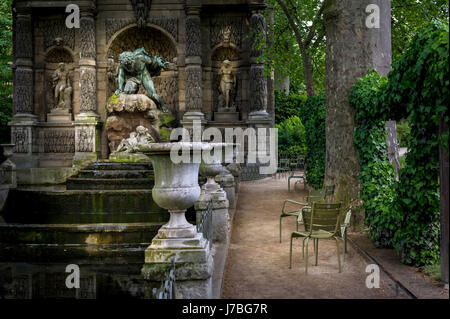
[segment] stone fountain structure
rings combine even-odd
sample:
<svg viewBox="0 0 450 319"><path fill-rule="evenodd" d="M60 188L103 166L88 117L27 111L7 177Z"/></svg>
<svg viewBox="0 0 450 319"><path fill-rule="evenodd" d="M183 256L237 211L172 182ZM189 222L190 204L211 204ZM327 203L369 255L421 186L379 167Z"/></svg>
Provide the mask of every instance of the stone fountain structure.
<svg viewBox="0 0 450 319"><path fill-rule="evenodd" d="M209 296L211 253L192 225L175 232L170 227L180 222L176 210L151 196L151 189L160 185L161 170L153 165L158 161L153 149L148 147L142 155L135 153L137 145L149 142L157 144L167 139L171 129L178 125L190 129L197 120L201 127L266 128L274 124L273 79L264 77L263 67L258 61L259 51L253 49L253 40L246 37L252 30L265 31L266 23L263 13L266 7L265 1L241 0L222 2L203 0L133 1L75 0L70 2L80 7L80 28L66 28L65 1L32 1L18 0L13 3L14 62L14 94L13 117L10 123L12 150L10 157L18 186L11 189L0 216L0 228L0 261L26 262L52 260L63 262L76 258L86 264L106 258L118 258L118 263L142 263L145 249L146 263L143 273L148 280L157 280L165 260L156 258L159 249L170 251L169 238L180 245L183 241L192 246L177 261L188 268L201 270L202 274L194 283L185 276L186 286L197 285L193 296ZM178 208L187 209L186 220L195 223L194 201L203 208L210 195L197 193L198 166L189 168L192 197ZM228 208L227 192L233 185L223 175L218 180L224 187L216 189L215 214ZM144 69L135 70L127 64L130 60L147 65ZM258 174L245 174L250 178L260 178ZM36 274L23 274L31 279ZM117 265L110 265L112 273ZM209 184L214 184L210 174Z"/></svg>

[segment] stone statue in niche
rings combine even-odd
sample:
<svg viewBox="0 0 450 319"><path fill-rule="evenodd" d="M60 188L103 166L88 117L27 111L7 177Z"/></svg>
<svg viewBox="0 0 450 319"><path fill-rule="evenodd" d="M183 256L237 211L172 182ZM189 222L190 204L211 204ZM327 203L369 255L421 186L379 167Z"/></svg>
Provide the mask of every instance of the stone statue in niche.
<svg viewBox="0 0 450 319"><path fill-rule="evenodd" d="M55 107L56 109L67 110L71 110L71 102L72 88L70 82L69 73L66 69L65 63L59 63L58 67L55 71L53 75L54 95Z"/></svg>
<svg viewBox="0 0 450 319"><path fill-rule="evenodd" d="M156 142L169 141L171 130L177 126L176 118L164 105L162 98L157 94L151 76L159 76L162 69L168 69L170 63L158 56L150 57L143 47L132 52L128 51L120 53L117 70L117 80L118 88L108 100L106 106L107 113L106 128L111 154L109 159L125 159L130 160L132 155L127 151L134 142L134 138L141 138L146 135L146 141L150 140ZM146 94L138 94L142 85ZM113 61L110 61L110 72L113 72Z"/></svg>
<svg viewBox="0 0 450 319"><path fill-rule="evenodd" d="M159 76L162 69L168 69L170 63L158 56L150 57L143 47L132 52L127 51L120 54L119 59L118 73L117 78L119 86L115 93L117 96L121 93L128 94L137 94L139 90L140 85L142 85L148 95L165 114L169 111L164 106L163 102L159 95L155 91L152 76Z"/></svg>
<svg viewBox="0 0 450 319"><path fill-rule="evenodd" d="M236 75L229 60L224 60L220 69L219 74L221 76L220 87L220 92L221 96L219 98L219 108L222 111L236 111L236 106L232 104L232 98L235 94L236 82Z"/></svg>

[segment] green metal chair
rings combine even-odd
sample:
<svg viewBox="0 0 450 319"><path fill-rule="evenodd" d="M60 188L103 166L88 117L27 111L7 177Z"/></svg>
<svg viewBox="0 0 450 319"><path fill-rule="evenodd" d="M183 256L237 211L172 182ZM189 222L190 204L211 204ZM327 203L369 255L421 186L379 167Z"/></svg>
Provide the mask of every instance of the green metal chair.
<svg viewBox="0 0 450 319"><path fill-rule="evenodd" d="M305 203L292 200L285 200L283 204L282 210L282 214L280 216L279 231L280 229L280 244L282 241L282 218L292 216L298 217L297 218L296 230L298 231L298 227L301 222L302 218L302 211L303 207L308 207L308 203ZM293 211L285 211L286 209L286 204L289 204L288 203L300 206L303 206L298 209Z"/></svg>
<svg viewBox="0 0 450 319"><path fill-rule="evenodd" d="M352 212L350 208L346 213L344 219L341 223L340 230L340 237L343 241L344 247L343 257L345 262L345 258L347 251L347 229L350 227L351 217Z"/></svg>
<svg viewBox="0 0 450 319"><path fill-rule="evenodd" d="M282 174L284 175L288 173L290 169L289 166L289 159L287 158L280 158L278 162L277 173L281 175Z"/></svg>
<svg viewBox="0 0 450 319"><path fill-rule="evenodd" d="M339 273L342 271L341 268L339 241L342 239L340 226L341 216L341 209L342 203L333 203L335 204L312 202L312 209L306 209L302 210L302 217L305 228L305 231L301 232L297 231L291 234L290 247L290 264L289 268L292 268L292 242L294 238L303 238L302 252L302 256L305 257L305 240L306 242L305 275L307 274L308 264L308 245L309 239L313 239L314 243L315 257L315 265L318 266L318 245L320 239L336 239L337 255L338 259Z"/></svg>

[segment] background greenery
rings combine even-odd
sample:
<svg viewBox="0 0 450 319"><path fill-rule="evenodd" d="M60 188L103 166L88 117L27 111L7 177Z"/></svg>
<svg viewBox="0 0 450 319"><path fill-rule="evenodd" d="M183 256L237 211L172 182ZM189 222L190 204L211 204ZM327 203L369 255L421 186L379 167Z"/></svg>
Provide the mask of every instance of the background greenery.
<svg viewBox="0 0 450 319"><path fill-rule="evenodd" d="M0 143L10 142L10 130L7 124L11 118L12 112L12 71L10 65L12 62L12 19L11 8L12 0L2 0L0 3Z"/></svg>

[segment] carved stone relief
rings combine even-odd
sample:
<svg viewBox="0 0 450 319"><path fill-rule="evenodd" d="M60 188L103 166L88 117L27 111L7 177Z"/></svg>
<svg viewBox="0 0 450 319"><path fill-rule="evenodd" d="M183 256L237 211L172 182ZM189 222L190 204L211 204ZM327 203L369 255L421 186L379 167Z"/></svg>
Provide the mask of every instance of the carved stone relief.
<svg viewBox="0 0 450 319"><path fill-rule="evenodd" d="M28 153L28 147L29 143L28 130L26 127L13 127L12 130L12 143L15 144L14 151L16 153Z"/></svg>
<svg viewBox="0 0 450 319"><path fill-rule="evenodd" d="M84 126L84 127L77 128L76 149L77 152L93 152L94 150L95 127Z"/></svg>
<svg viewBox="0 0 450 319"><path fill-rule="evenodd" d="M153 82L156 90L162 99L166 108L173 114L178 114L178 81L177 77L173 76L167 77L165 76L153 77Z"/></svg>
<svg viewBox="0 0 450 319"><path fill-rule="evenodd" d="M201 42L200 21L200 17L197 15L188 15L186 21L186 56L201 56Z"/></svg>
<svg viewBox="0 0 450 319"><path fill-rule="evenodd" d="M14 48L15 52L15 56L19 58L32 58L33 54L33 37L32 39L33 30L31 20L31 16L25 15L18 15L15 24L15 44Z"/></svg>
<svg viewBox="0 0 450 319"><path fill-rule="evenodd" d="M44 153L75 153L75 130L44 130Z"/></svg>
<svg viewBox="0 0 450 319"><path fill-rule="evenodd" d="M186 68L186 109L189 111L202 111L202 87L201 89L202 81L202 72L200 66L190 67Z"/></svg>
<svg viewBox="0 0 450 319"><path fill-rule="evenodd" d="M174 17L164 17L151 17L147 19L147 23L153 24L158 26L162 28L171 34L175 40L178 41L178 18ZM134 19L124 18L109 18L105 20L106 28L106 40L109 41L112 36L118 31L127 26L134 23L135 21Z"/></svg>
<svg viewBox="0 0 450 319"><path fill-rule="evenodd" d="M266 110L267 106L267 80L264 76L264 66L260 65L253 65L250 70L250 103L251 111L255 111Z"/></svg>
<svg viewBox="0 0 450 319"><path fill-rule="evenodd" d="M96 57L96 51L95 28L95 22L93 18L89 16L85 17L82 16L80 20L80 49L80 58L95 59Z"/></svg>
<svg viewBox="0 0 450 319"><path fill-rule="evenodd" d="M210 19L210 46L211 48L221 43L232 43L241 48L244 25L244 21L242 17L215 17Z"/></svg>
<svg viewBox="0 0 450 319"><path fill-rule="evenodd" d="M152 0L131 0L131 4L132 4L135 15L136 23L139 29L145 27L146 21L147 21L148 13L150 9Z"/></svg>
<svg viewBox="0 0 450 319"><path fill-rule="evenodd" d="M259 57L263 52L262 53L262 48L260 49L255 49L255 45L253 44L263 41L266 37L266 23L265 19L263 15L259 13L256 13L251 16L250 23L250 27L254 35L253 43L252 44L251 57Z"/></svg>
<svg viewBox="0 0 450 319"><path fill-rule="evenodd" d="M61 19L55 20L57 19L47 20L41 20L38 22L38 26L42 33L44 37L44 43L45 49L55 45L58 46L64 45L74 50L75 42L75 29L73 28L70 29L66 27L65 22L65 18L61 16Z"/></svg>
<svg viewBox="0 0 450 319"><path fill-rule="evenodd" d="M15 71L14 75L15 79L14 84L14 109L15 113L33 113L33 70L29 68L19 67Z"/></svg>
<svg viewBox="0 0 450 319"><path fill-rule="evenodd" d="M96 112L97 107L96 102L96 70L89 68L83 68L80 73L80 110L83 112L90 112L88 111Z"/></svg>
<svg viewBox="0 0 450 319"><path fill-rule="evenodd" d="M213 61L222 61L226 60L233 61L238 61L239 59L239 53L235 48L229 47L220 47L213 52L211 59Z"/></svg>

